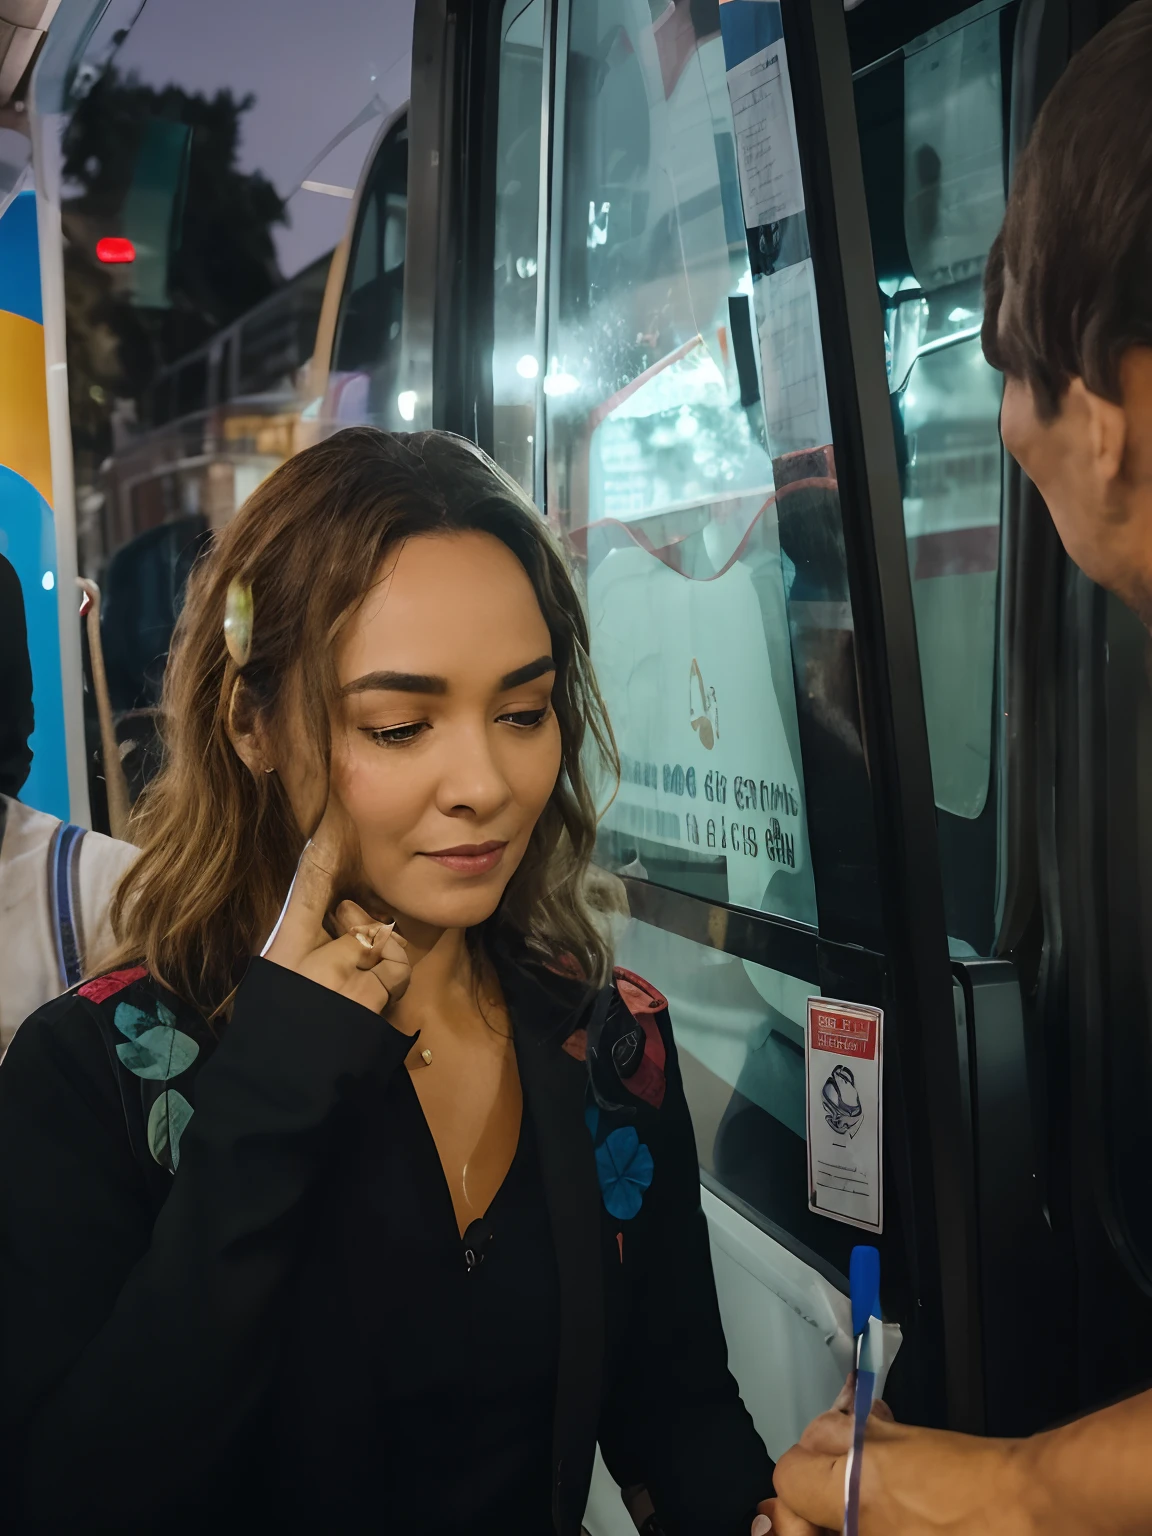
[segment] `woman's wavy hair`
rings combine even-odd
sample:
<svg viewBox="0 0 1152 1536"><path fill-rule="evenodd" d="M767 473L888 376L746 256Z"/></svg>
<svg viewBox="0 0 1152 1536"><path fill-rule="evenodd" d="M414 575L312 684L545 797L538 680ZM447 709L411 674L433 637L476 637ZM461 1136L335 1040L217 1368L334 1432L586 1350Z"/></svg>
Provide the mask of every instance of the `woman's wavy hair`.
<svg viewBox="0 0 1152 1536"><path fill-rule="evenodd" d="M472 941L502 936L524 942L534 954L601 984L611 970L607 942L587 898L585 881L596 834L596 808L586 769L596 767L618 779L617 750L591 665L586 620L564 557L540 514L514 483L476 446L450 433L386 434L368 427L342 431L288 460L255 491L192 573L165 677L161 710L162 766L132 812L132 836L143 851L117 890L111 914L119 949L112 962L140 961L169 988L209 1015L224 1007L281 906L305 841L277 775L252 774L229 741L228 722L240 712L259 717L273 734L284 727L283 706L290 692L300 702L306 749L328 764L331 750L330 722L338 691L333 652L335 638L359 605L389 551L400 541L421 535L479 531L497 538L521 561L549 628L556 669L553 699L562 741L562 772L498 910ZM253 611L251 653L238 669L224 643L225 596L234 579L251 587Z"/></svg>

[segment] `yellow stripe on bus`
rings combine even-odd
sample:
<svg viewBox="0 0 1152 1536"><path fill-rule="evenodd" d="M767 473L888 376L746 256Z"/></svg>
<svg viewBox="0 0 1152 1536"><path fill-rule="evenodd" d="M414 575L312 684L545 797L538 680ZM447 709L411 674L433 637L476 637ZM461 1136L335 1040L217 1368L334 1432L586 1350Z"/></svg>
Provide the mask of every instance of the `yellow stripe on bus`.
<svg viewBox="0 0 1152 1536"><path fill-rule="evenodd" d="M52 505L52 488L45 371L44 334L41 324L0 308L0 463L25 479Z"/></svg>

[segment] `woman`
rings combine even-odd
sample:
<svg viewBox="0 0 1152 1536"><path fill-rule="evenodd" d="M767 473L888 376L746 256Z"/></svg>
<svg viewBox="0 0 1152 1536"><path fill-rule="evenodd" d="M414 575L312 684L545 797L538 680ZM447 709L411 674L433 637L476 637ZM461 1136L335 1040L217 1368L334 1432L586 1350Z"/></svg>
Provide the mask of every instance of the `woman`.
<svg viewBox="0 0 1152 1536"><path fill-rule="evenodd" d="M291 459L256 492L193 576L165 686L166 762L137 817L142 854L118 894L116 967L30 1018L0 1069L0 1166L7 1488L17 1519L72 1530L296 1529L577 1533L597 1442L621 1486L645 1485L667 1532L744 1534L771 1489L771 1466L728 1372L699 1197L696 1155L664 1002L644 981L616 973L581 894L595 829L582 753L611 766L614 749L589 665L585 622L568 573L537 513L492 463L465 441L439 432L395 438L357 428Z"/></svg>

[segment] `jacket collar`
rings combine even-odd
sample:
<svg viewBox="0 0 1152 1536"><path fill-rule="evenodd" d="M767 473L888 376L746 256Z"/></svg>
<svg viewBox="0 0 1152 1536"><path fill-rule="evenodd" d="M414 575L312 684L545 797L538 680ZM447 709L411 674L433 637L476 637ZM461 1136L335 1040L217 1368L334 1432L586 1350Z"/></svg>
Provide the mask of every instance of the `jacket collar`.
<svg viewBox="0 0 1152 1536"><path fill-rule="evenodd" d="M586 1066L560 1047L596 994L581 984L553 975L521 956L498 957L498 971L511 1017L523 1094L537 1138L541 1172L551 1223L560 1283L561 1329L553 1439L553 1517L560 1536L579 1532L593 1466L600 1409L604 1322L600 1191L585 1113L588 1078Z"/></svg>

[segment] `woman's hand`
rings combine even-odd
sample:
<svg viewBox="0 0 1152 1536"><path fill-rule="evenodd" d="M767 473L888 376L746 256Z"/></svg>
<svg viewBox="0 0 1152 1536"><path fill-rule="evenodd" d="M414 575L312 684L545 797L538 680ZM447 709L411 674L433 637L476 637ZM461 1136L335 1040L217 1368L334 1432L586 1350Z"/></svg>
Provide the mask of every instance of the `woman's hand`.
<svg viewBox="0 0 1152 1536"><path fill-rule="evenodd" d="M351 885L358 860L358 846L354 826L338 801L333 796L316 831L303 853L283 912L264 953L265 957L379 1013L403 994L411 975L404 938L394 932L394 924L380 922L351 900L342 900L332 909L340 890ZM331 918L340 935L333 939L324 925Z"/></svg>

